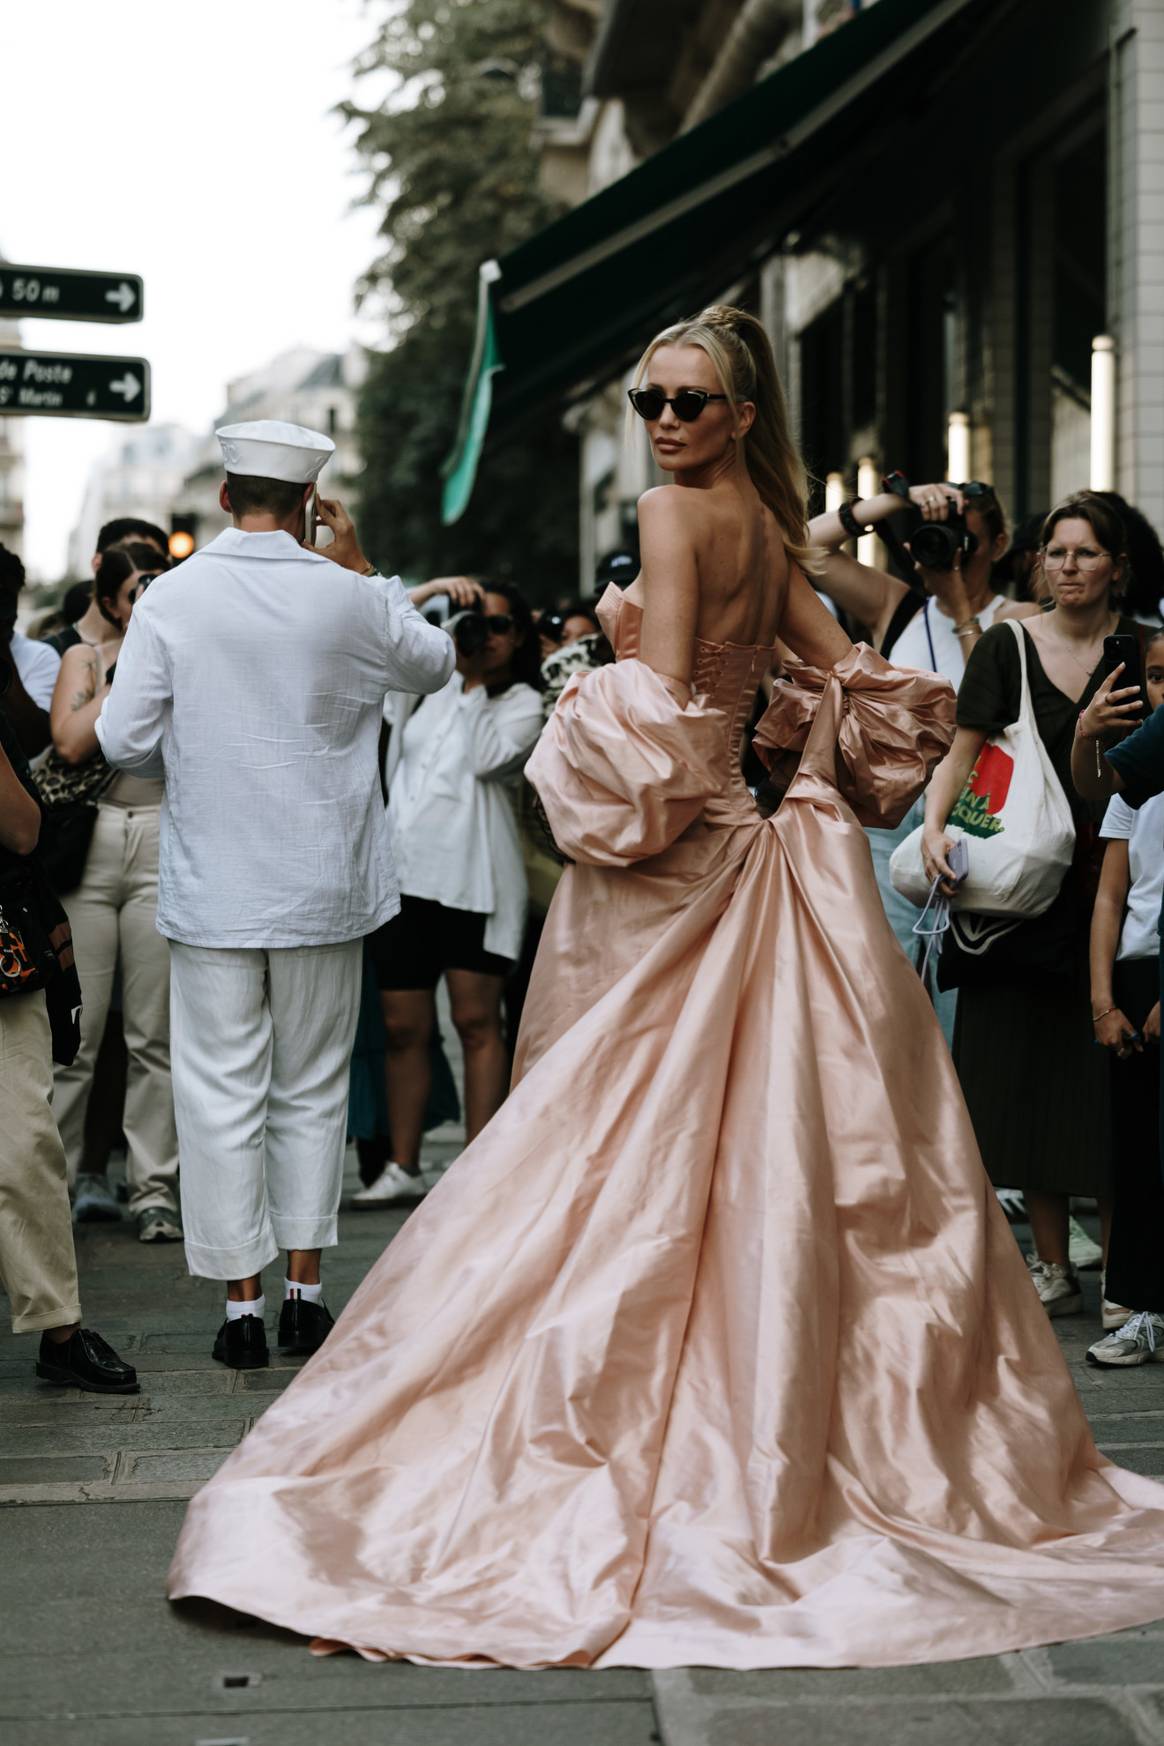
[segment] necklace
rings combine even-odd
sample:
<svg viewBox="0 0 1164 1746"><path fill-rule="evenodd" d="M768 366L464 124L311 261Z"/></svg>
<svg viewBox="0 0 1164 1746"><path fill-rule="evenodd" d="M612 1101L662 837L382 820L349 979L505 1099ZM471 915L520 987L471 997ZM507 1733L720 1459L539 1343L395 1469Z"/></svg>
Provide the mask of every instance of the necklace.
<svg viewBox="0 0 1164 1746"><path fill-rule="evenodd" d="M1099 658L1098 653L1088 664L1081 660L1070 647L1069 641L1054 630L1052 640L1059 645L1068 658L1090 679ZM1104 637L1110 633L1114 626L1109 626L1097 637L1093 637L1087 647L1092 649L1097 642L1101 644ZM1114 623L1118 626L1118 614L1113 614Z"/></svg>

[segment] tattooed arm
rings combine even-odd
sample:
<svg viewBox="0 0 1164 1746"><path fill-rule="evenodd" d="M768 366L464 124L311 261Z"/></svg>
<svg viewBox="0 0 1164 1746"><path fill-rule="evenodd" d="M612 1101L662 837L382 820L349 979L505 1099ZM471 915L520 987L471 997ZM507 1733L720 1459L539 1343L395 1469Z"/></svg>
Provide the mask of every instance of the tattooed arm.
<svg viewBox="0 0 1164 1746"><path fill-rule="evenodd" d="M119 644L111 643L97 648L83 644L67 649L63 657L51 705L52 738L56 750L67 763L76 765L87 762L100 751L94 724L111 687L106 679L107 661L111 665Z"/></svg>

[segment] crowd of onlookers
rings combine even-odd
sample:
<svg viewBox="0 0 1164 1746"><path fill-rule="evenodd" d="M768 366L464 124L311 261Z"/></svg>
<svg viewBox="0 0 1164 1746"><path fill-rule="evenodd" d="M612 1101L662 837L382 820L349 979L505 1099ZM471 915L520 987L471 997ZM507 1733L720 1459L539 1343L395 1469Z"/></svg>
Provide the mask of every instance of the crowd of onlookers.
<svg viewBox="0 0 1164 1746"><path fill-rule="evenodd" d="M1098 803L1079 794L1071 775L1072 748L1105 679L1104 638L1132 636L1141 652L1147 709L1164 704L1164 551L1146 518L1112 493L1084 493L1010 531L998 494L982 484L897 486L815 518L810 537L824 555L817 586L851 630L895 663L940 671L958 688L957 739L926 793L899 828L868 833L889 922L926 979L957 1067L987 1169L1011 1218L1030 1222L1032 1285L1051 1316L1081 1312L1080 1267L1106 1265L1097 1363L1138 1363L1164 1349L1164 1193L1160 1155L1158 924L1164 875L1164 801ZM593 598L539 610L508 580L440 577L411 591L414 605L447 627L458 648L454 678L431 697L391 697L385 709L381 774L402 890L402 911L366 942L364 998L353 1061L350 1126L360 1151L360 1206L409 1203L428 1191L420 1160L425 1131L459 1113L471 1140L500 1107L540 928L561 870L521 775L544 724L569 679L614 658ZM67 908L83 999L76 1056L56 1069L54 1102L78 1222L132 1218L142 1242L179 1241L178 1150L169 1077L169 963L155 923L162 782L106 768L94 730L137 599L169 562L163 530L131 517L102 528L90 581L69 589L59 611L26 636L15 628L23 568L0 547L0 639L7 651L4 717L45 804L40 853ZM936 960L917 939L918 910L893 887L890 860L913 831L939 865L951 842L946 826L968 792L991 807L985 772L995 738L1019 719L1026 702L1072 819L1075 847L1053 902L982 940L966 927L949 929ZM920 526L957 520L970 537L949 565L912 566L891 529L904 511ZM887 537L896 568L870 568L851 555L854 537L875 527ZM459 1087L444 1056L437 996L442 983L464 1066ZM634 580L635 556L620 551L603 563L598 586ZM1073 1215L1079 1200L1097 1205L1103 1241L1095 1244ZM110 1159L124 1147L125 1183L110 1177Z"/></svg>

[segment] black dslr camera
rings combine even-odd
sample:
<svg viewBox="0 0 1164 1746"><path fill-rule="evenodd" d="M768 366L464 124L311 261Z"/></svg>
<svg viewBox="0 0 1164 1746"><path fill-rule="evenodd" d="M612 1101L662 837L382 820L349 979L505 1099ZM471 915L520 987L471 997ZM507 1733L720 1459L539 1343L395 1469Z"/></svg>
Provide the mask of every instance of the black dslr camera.
<svg viewBox="0 0 1164 1746"><path fill-rule="evenodd" d="M443 628L452 636L458 652L465 658L470 658L478 654L484 648L490 633L489 623L486 615L474 609L466 609L447 619Z"/></svg>
<svg viewBox="0 0 1164 1746"><path fill-rule="evenodd" d="M957 555L961 554L963 561L978 549L978 539L968 528L964 517L952 508L946 519L941 521L927 521L919 510L908 500L909 482L901 472L894 472L883 479L884 488L902 499L903 507L909 512L910 524L905 537L912 559L924 568L936 571L952 571ZM964 498L982 494L982 487L976 492L963 485Z"/></svg>

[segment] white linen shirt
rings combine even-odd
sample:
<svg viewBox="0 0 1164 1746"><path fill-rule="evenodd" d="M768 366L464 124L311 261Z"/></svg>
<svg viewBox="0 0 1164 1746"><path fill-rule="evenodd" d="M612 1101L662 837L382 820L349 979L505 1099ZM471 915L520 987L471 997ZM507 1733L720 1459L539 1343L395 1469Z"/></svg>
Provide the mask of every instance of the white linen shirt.
<svg viewBox="0 0 1164 1746"><path fill-rule="evenodd" d="M228 529L177 569L158 578L136 605L96 729L106 760L119 769L164 776L157 925L161 934L187 945L229 948L271 948L334 944L366 935L398 912L399 895L379 786L379 731L386 691L434 692L446 683L456 658L451 638L415 612L398 578L362 577L301 546L287 533Z"/></svg>
<svg viewBox="0 0 1164 1746"><path fill-rule="evenodd" d="M447 688L408 715L395 698L385 712L394 729L390 762L389 813L402 892L455 909L486 914L484 950L515 961L520 957L527 902L527 883L514 803L522 771L542 728L541 695L521 681L491 699L482 685L465 692L461 675L455 672Z"/></svg>

